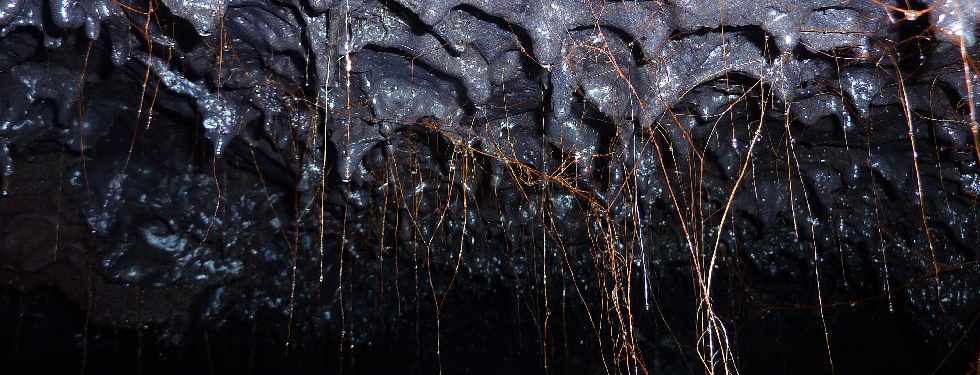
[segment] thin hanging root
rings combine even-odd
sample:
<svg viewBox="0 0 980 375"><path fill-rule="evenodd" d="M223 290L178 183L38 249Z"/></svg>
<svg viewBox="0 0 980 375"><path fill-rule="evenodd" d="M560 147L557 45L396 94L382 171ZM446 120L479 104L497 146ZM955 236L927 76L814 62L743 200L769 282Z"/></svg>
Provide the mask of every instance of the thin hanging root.
<svg viewBox="0 0 980 375"><path fill-rule="evenodd" d="M974 99L973 74L974 69L970 70L973 65L973 61L968 52L964 38L961 35L959 46L963 68L965 86L967 91L968 111L976 159L978 168L980 168L980 124L978 124L976 113L976 107Z"/></svg>
<svg viewBox="0 0 980 375"><path fill-rule="evenodd" d="M755 84L760 86L761 107L759 123L749 144L746 157L742 164L736 181L729 195L719 224L716 231L716 240L711 254L703 293L702 306L709 318L709 331L717 337L723 357L723 365L726 374L730 373L729 364L731 355L730 347L727 343L727 335L723 324L714 312L711 300L711 287L713 279L713 274L716 267L717 256L724 227L739 187L746 174L751 161L753 152L765 123L765 119L766 95L764 87L759 85L760 81ZM711 338L712 346L715 338ZM715 351L711 350L712 356ZM713 364L711 368L713 373Z"/></svg>
<svg viewBox="0 0 980 375"><path fill-rule="evenodd" d="M468 201L466 185L469 174L469 161L472 156L468 150L458 151L460 147L454 145L454 151L449 163L454 163L458 154L462 153L462 167L460 179L462 188L463 210L464 219L462 221L462 228L459 239L460 243L457 256L457 261L446 290L438 305L444 304L454 284L462 263L463 263L465 238L467 233L467 227ZM443 218L449 209L449 206L452 200L453 181L455 178L455 169L454 169L448 186L449 194L447 198L446 206L443 212Z"/></svg>
<svg viewBox="0 0 980 375"><path fill-rule="evenodd" d="M812 246L813 252L814 272L817 294L817 301L819 309L819 314L823 332L825 348L827 353L828 361L832 374L836 374L836 368L832 354L830 332L826 319L822 285L821 286L820 262L816 238L816 222L803 177L798 155L795 148L795 143L790 126L789 104L784 113L785 124L784 125L787 136L787 173L788 183L791 193L790 203L794 211L794 228L797 228L797 239L799 239L798 228L796 221L795 206L793 202L792 185L793 164L795 164L798 178L806 205L811 238L813 238ZM790 160L794 161L791 165ZM800 245L802 251L802 242Z"/></svg>
<svg viewBox="0 0 980 375"><path fill-rule="evenodd" d="M918 156L917 144L914 132L914 126L912 120L911 107L909 102L904 79L900 69L896 69L897 81L901 96L900 101L906 122L908 135L911 145L913 156L913 164L916 177L917 198L920 210L921 222L933 263L934 272L933 276L936 284L937 301L942 310L941 297L941 286L939 278L940 269L936 256L932 237L929 229L927 212ZM899 66L893 54L889 53L888 55L894 66Z"/></svg>

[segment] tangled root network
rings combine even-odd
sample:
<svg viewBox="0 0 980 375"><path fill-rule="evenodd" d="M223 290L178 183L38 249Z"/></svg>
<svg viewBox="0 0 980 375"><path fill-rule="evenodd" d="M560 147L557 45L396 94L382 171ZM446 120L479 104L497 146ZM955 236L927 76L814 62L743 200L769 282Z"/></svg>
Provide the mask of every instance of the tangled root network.
<svg viewBox="0 0 980 375"><path fill-rule="evenodd" d="M0 0L0 337L8 363L71 367L84 373L278 371L325 373L586 373L595 374L980 373L980 145L979 0L133 0Z"/></svg>

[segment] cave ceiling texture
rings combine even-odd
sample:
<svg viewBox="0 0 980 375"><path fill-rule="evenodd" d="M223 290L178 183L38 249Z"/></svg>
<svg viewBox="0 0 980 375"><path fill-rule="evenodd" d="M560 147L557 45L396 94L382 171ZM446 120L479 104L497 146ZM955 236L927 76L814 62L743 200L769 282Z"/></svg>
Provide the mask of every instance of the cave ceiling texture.
<svg viewBox="0 0 980 375"><path fill-rule="evenodd" d="M4 373L61 371L85 374L288 374L980 374L980 134L979 0L0 0L0 351Z"/></svg>

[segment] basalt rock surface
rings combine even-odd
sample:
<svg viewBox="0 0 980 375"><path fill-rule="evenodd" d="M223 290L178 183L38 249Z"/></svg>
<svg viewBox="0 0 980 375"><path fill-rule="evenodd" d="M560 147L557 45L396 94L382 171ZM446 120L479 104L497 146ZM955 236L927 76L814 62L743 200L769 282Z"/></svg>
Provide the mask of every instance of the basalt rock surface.
<svg viewBox="0 0 980 375"><path fill-rule="evenodd" d="M890 0L308 0L0 0L0 338L7 363L69 367L84 373L262 372L565 373L976 373L980 364L980 163L977 0L894 1Z"/></svg>

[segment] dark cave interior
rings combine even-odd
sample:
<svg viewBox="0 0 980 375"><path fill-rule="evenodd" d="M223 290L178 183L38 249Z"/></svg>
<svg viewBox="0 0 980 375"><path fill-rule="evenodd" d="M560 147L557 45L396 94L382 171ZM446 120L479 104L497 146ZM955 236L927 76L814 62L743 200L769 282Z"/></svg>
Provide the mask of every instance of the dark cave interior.
<svg viewBox="0 0 980 375"><path fill-rule="evenodd" d="M977 118L980 0L0 0L0 352L8 365L94 373L504 373L753 374L821 373L980 374L980 137Z"/></svg>

